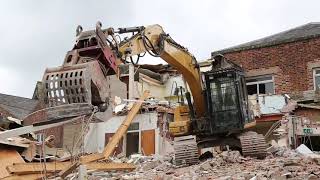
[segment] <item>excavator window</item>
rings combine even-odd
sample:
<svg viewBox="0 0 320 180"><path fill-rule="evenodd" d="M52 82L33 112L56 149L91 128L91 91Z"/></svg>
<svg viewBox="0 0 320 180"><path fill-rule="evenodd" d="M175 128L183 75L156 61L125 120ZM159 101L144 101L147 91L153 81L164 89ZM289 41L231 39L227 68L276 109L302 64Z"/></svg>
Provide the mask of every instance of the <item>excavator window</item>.
<svg viewBox="0 0 320 180"><path fill-rule="evenodd" d="M215 101L212 102L213 106L212 107L214 112L220 111L224 111L233 110L237 108L236 104L235 89L235 88L232 81L220 82L222 81L216 81L211 83L210 84L211 92L211 96Z"/></svg>
<svg viewBox="0 0 320 180"><path fill-rule="evenodd" d="M225 72L221 72L211 73L210 72L206 73L206 84L208 97L207 98L209 109L208 107L210 118L210 122L211 130L216 132L226 132L229 128L230 130L239 129L239 131L242 127L243 116L242 113L242 109L239 102L240 102L239 98L243 97L239 94L240 90L237 73L234 71Z"/></svg>

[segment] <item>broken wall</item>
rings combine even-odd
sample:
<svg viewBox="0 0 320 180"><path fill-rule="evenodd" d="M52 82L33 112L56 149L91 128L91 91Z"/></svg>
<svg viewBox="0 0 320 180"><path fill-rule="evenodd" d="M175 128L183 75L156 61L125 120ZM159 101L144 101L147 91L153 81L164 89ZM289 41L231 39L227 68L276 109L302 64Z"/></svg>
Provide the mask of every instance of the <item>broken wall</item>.
<svg viewBox="0 0 320 180"><path fill-rule="evenodd" d="M298 116L302 116L307 118L315 122L320 122L320 109L304 108L297 108L294 112L294 114Z"/></svg>
<svg viewBox="0 0 320 180"><path fill-rule="evenodd" d="M84 147L86 152L102 152L104 148L105 144L106 133L107 134L112 134L116 132L116 131L120 126L124 120L126 116L115 116L104 122L94 123L90 123L90 129L85 138L85 145ZM154 146L155 151L157 151L157 145L156 138L159 136L156 133L158 117L158 113L154 112L150 113L146 113L142 114L137 114L132 123L139 123L139 126L140 136L149 134L150 136L150 130L154 131L154 144L144 142L143 138L142 140L141 138L141 144L147 146ZM148 141L149 137L144 136L146 137L145 141ZM144 149L152 149L152 147L148 147ZM144 137L139 137L142 138Z"/></svg>
<svg viewBox="0 0 320 180"><path fill-rule="evenodd" d="M249 95L248 97L250 109L254 111L253 112L255 117L259 117L263 115L281 114L282 112L281 113L282 108L286 105L286 100L284 96L282 95L266 95L260 94L262 95Z"/></svg>
<svg viewBox="0 0 320 180"><path fill-rule="evenodd" d="M172 103L174 103L178 102L178 96L174 95L175 88L178 87L182 86L184 89L183 95L186 91L186 87L183 81L182 75L171 75L167 80L167 81L162 84L156 84L148 82L142 80L136 81L134 83L134 96L132 97L136 98L140 97L143 91L145 90L149 90L152 98L153 97L154 97L159 100L166 100ZM185 103L187 103L186 98L183 99L185 99ZM188 91L190 91L189 88Z"/></svg>

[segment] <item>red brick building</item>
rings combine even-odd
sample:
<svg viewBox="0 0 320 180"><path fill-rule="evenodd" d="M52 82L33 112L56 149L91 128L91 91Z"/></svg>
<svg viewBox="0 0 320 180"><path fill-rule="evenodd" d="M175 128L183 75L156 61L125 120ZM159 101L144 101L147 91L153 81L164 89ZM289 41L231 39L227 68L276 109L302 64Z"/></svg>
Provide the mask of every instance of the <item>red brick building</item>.
<svg viewBox="0 0 320 180"><path fill-rule="evenodd" d="M247 85L249 94L296 94L297 91L300 94L305 91L312 91L316 89L320 86L320 23L310 23L286 31L263 38L229 48L218 51L212 53L212 55L219 53L243 67L246 71L247 75Z"/></svg>
<svg viewBox="0 0 320 180"><path fill-rule="evenodd" d="M310 23L285 31L263 38L221 50L212 53L212 57L216 54L222 54L227 58L243 67L246 72L247 89L249 95L257 94L259 98L260 96L286 94L297 102L297 106L293 112L295 115L307 117L308 119L319 122L320 118L320 90L320 75L320 23ZM261 124L278 120L282 118L282 113L277 113L273 114L265 114L256 119ZM269 129L267 127L262 129Z"/></svg>

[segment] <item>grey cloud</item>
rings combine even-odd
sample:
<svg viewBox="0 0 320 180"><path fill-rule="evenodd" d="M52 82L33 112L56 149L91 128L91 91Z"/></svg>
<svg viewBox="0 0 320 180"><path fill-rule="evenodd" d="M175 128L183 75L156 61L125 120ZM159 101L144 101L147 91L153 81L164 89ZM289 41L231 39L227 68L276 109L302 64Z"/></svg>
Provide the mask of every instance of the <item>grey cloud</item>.
<svg viewBox="0 0 320 180"><path fill-rule="evenodd" d="M86 29L93 29L98 19L102 22L104 27L112 26L117 27L144 25L157 23L163 26L166 31L178 42L185 46L200 60L204 60L210 56L210 52L259 38L303 24L313 21L319 21L320 15L318 9L320 2L315 0L306 2L297 0L293 1L285 0L265 0L261 1L247 0L240 1L236 0L217 1L207 0L198 1L186 0L166 0L156 1L144 0L90 1L80 0L64 1L8 0L0 1L0 33L1 37L0 50L0 70L6 68L12 71L14 78L6 77L0 77L0 92L5 93L31 97L36 80L41 80L45 68L61 65L66 52L73 46L76 25L80 24ZM147 57L143 62L159 63L164 61Z"/></svg>

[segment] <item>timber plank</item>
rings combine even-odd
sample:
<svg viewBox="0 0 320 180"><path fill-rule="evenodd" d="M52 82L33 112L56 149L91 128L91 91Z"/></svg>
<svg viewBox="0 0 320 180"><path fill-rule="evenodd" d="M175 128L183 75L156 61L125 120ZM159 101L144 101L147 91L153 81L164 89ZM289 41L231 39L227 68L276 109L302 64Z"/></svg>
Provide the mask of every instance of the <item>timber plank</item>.
<svg viewBox="0 0 320 180"><path fill-rule="evenodd" d="M45 175L43 174L28 174L26 175L16 175L8 176L2 179L3 180L33 180L45 178Z"/></svg>
<svg viewBox="0 0 320 180"><path fill-rule="evenodd" d="M6 167L11 174L19 175L28 174L39 173L44 170L43 169L43 164L39 163L17 163ZM96 162L92 162L84 165L89 169L87 170L102 170L106 171L117 170L134 170L135 168L136 167L132 164L124 163L114 163ZM47 163L46 164L46 171L49 173L62 171L63 170L70 167L72 165L71 162L49 162Z"/></svg>
<svg viewBox="0 0 320 180"><path fill-rule="evenodd" d="M6 168L6 167L15 163L20 163L24 164L24 161L17 151L13 149L0 149L0 179L1 179L10 175Z"/></svg>

